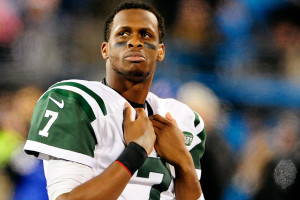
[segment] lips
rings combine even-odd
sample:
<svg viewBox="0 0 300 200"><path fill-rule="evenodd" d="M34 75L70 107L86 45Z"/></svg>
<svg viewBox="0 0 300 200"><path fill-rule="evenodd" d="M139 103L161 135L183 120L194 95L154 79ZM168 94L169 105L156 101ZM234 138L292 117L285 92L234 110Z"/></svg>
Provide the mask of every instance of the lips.
<svg viewBox="0 0 300 200"><path fill-rule="evenodd" d="M125 55L125 60L132 62L141 62L145 61L145 57L143 53L139 52L130 52Z"/></svg>

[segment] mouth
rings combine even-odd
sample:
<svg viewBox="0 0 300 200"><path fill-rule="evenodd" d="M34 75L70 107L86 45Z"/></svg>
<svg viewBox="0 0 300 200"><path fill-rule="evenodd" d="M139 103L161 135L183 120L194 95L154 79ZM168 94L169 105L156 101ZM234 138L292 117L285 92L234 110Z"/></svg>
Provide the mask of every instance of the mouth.
<svg viewBox="0 0 300 200"><path fill-rule="evenodd" d="M138 52L129 52L129 53L125 55L125 60L132 62L142 62L146 60L144 55L142 53Z"/></svg>

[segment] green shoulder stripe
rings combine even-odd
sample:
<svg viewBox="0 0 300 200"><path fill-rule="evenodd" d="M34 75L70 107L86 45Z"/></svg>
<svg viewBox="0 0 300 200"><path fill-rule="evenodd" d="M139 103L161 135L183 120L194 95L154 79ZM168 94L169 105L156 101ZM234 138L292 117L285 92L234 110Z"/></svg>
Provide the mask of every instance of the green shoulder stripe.
<svg viewBox="0 0 300 200"><path fill-rule="evenodd" d="M75 152L83 154L93 158L94 156L94 152L97 141L95 133L91 123L96 119L93 110L86 100L80 95L75 92L63 89L53 88L46 92L37 103L34 110L29 131L28 140L34 141L38 143L45 144L43 149L35 149L35 151L42 152L51 155L52 150L46 147L47 145L61 149ZM61 103L61 107L56 101Z"/></svg>
<svg viewBox="0 0 300 200"><path fill-rule="evenodd" d="M82 90L88 94L95 99L101 109L102 112L104 116L108 114L107 113L106 107L104 103L103 99L90 89L87 87L81 84L74 82L61 82L59 83L55 84L49 88L52 88L58 86L62 86L64 85L76 87Z"/></svg>
<svg viewBox="0 0 300 200"><path fill-rule="evenodd" d="M204 129L196 136L199 137L201 140L201 142L190 150L190 152L192 156L194 163L196 169L201 169L201 167L200 160L203 155L205 150L205 146L206 136L205 129Z"/></svg>
<svg viewBox="0 0 300 200"><path fill-rule="evenodd" d="M43 95L42 99L47 99L50 94L52 93L56 93L65 97L74 99L82 109L84 111L88 118L91 122L95 120L96 118L96 117L91 107L87 101L80 95L72 91L60 89L53 89L46 92L45 95Z"/></svg>
<svg viewBox="0 0 300 200"><path fill-rule="evenodd" d="M197 114L194 112L195 117L194 124L195 128L200 122L200 119L198 115L199 114Z"/></svg>

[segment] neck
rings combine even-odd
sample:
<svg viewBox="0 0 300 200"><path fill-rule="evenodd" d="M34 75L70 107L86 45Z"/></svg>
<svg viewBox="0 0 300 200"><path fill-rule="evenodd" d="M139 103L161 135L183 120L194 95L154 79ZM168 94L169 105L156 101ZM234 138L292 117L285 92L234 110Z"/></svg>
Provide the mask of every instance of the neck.
<svg viewBox="0 0 300 200"><path fill-rule="evenodd" d="M144 81L136 83L118 76L114 77L111 73L109 77L107 73L106 77L106 81L107 85L116 91L127 100L134 103L139 104L144 104L152 83L152 76L148 78Z"/></svg>

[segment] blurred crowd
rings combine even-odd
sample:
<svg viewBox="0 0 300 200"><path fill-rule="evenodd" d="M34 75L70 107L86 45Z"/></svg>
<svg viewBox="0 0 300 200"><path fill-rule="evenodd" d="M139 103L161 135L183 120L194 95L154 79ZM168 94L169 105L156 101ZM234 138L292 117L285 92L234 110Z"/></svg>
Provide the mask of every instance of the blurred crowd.
<svg viewBox="0 0 300 200"><path fill-rule="evenodd" d="M164 61L158 64L152 90L161 97L173 97L187 104L203 117L207 133L206 150L201 164L203 172L201 182L206 200L292 200L300 199L300 144L300 19L300 2L296 0L202 0L150 0L165 18L167 32L165 41L166 57ZM27 135L33 108L40 95L52 84L63 79L75 78L93 80L101 80L105 75L105 66L101 56L100 47L103 40L103 22L110 12L121 0L0 0L0 100L0 200L47 199L46 185L41 162L24 154L22 149Z"/></svg>

